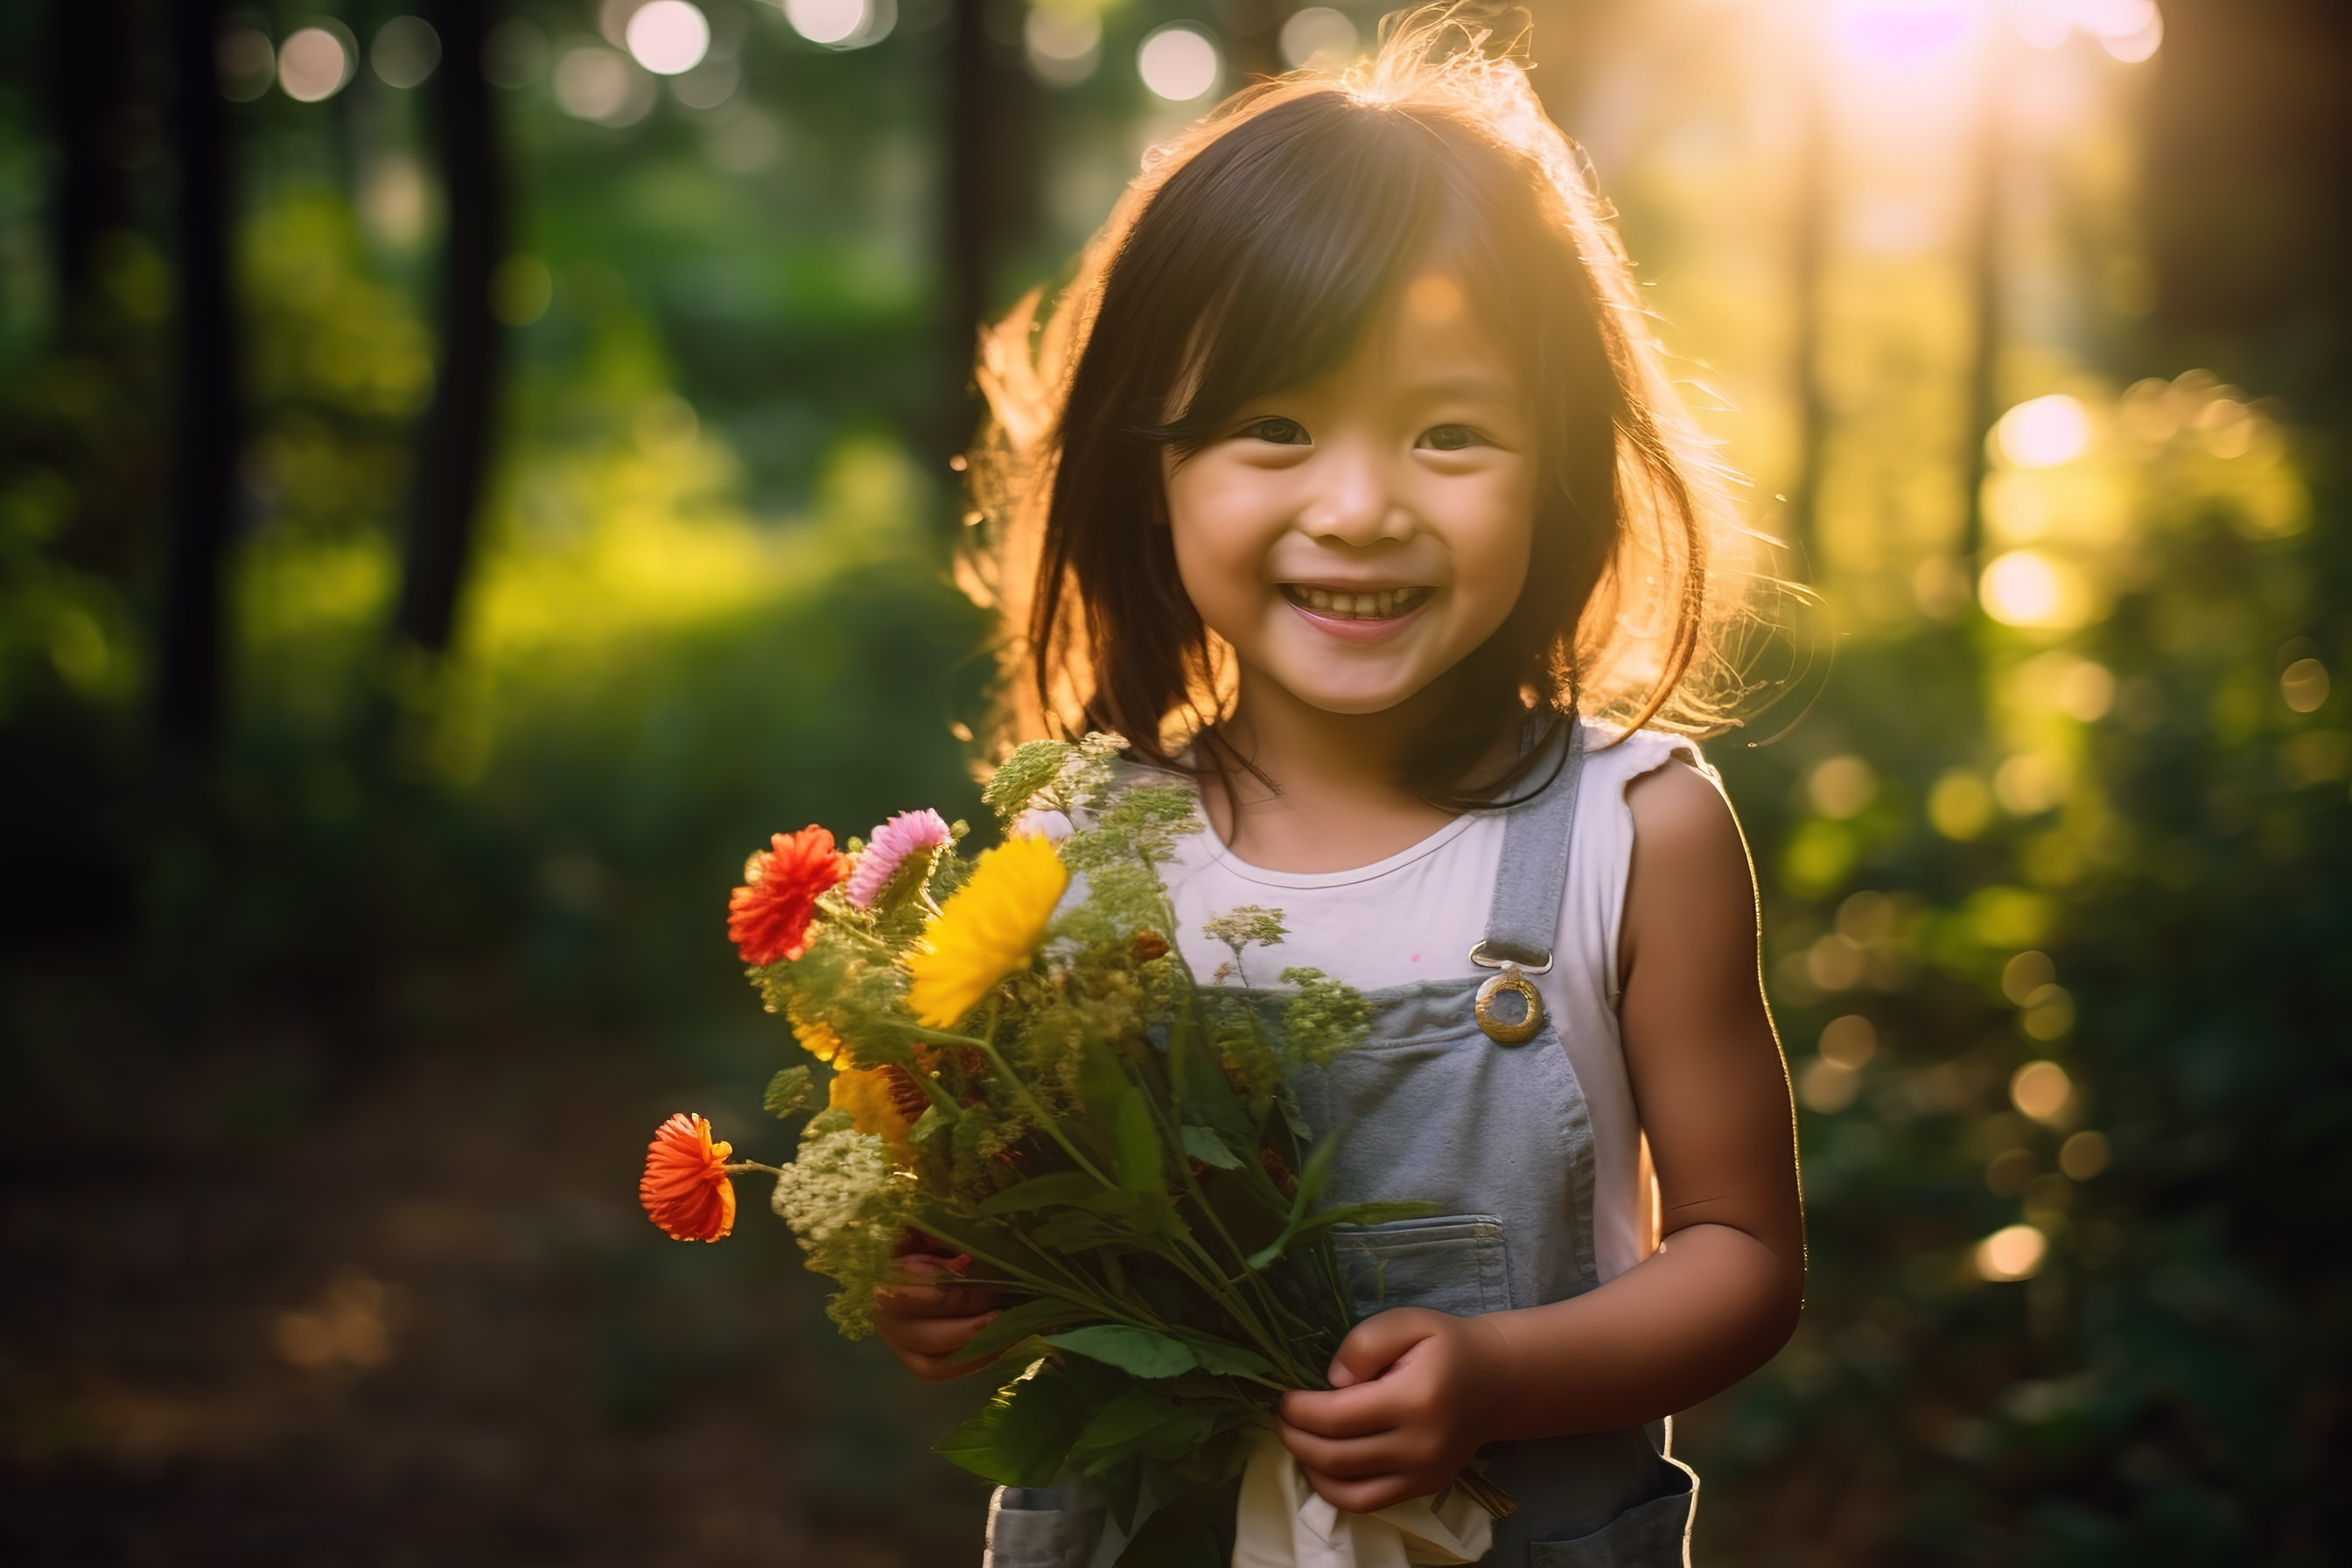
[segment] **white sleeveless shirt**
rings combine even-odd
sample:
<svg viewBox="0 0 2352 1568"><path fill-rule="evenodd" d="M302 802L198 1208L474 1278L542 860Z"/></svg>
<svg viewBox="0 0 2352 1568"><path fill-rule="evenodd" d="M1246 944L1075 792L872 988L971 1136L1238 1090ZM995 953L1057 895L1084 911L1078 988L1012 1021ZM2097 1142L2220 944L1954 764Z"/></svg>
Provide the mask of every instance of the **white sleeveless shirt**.
<svg viewBox="0 0 2352 1568"><path fill-rule="evenodd" d="M1203 921L1244 904L1279 909L1289 934L1277 947L1246 952L1243 982L1274 986L1283 967L1311 966L1367 992L1423 981L1479 976L1467 953L1486 933L1504 841L1504 813L1479 810L1457 817L1419 843L1371 865L1337 872L1288 873L1252 866L1228 851L1211 829L1178 839L1175 858L1161 870L1178 917L1181 952L1204 984L1233 954L1202 930ZM1657 1223L1651 1173L1623 1057L1618 1014L1619 938L1634 834L1626 785L1677 756L1704 769L1696 746L1685 738L1640 731L1616 745L1588 752L1574 818L1569 873L1551 971L1532 977L1558 1029L1589 1109L1594 1143L1594 1262L1603 1282L1633 1267L1654 1248ZM1603 737L1587 726L1587 744L1598 749Z"/></svg>

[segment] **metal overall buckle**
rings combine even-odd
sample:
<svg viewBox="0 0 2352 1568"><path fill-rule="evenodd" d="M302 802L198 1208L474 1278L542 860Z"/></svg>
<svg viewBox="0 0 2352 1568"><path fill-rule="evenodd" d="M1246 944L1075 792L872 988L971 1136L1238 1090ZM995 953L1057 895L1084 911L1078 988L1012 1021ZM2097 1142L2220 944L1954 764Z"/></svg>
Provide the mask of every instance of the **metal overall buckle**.
<svg viewBox="0 0 2352 1568"><path fill-rule="evenodd" d="M1480 1029L1490 1038L1506 1047L1519 1046L1535 1037L1547 1019L1540 994L1528 975L1549 973L1552 966L1552 953L1544 952L1538 964L1530 965L1486 952L1487 944L1483 939L1471 949L1468 955L1472 964L1498 971L1481 984L1475 994L1474 1014ZM1523 1001L1524 1016L1515 1020L1501 1016L1495 1003L1506 992L1516 994Z"/></svg>

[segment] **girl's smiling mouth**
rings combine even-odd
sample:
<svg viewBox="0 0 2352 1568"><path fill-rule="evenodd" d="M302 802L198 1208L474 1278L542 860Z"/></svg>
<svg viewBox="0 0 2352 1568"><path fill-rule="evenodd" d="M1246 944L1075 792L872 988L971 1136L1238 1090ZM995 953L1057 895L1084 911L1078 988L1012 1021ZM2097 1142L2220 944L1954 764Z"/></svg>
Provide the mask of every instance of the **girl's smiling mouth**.
<svg viewBox="0 0 2352 1568"><path fill-rule="evenodd" d="M1382 624L1399 622L1424 605L1436 590L1425 585L1358 590L1295 583L1279 584L1280 592L1291 605L1320 620L1354 624L1367 630Z"/></svg>
<svg viewBox="0 0 2352 1568"><path fill-rule="evenodd" d="M1362 589L1303 583L1278 584L1283 597L1296 614L1320 633L1344 642L1367 644L1385 642L1402 634L1432 600L1437 589L1431 585L1416 585Z"/></svg>

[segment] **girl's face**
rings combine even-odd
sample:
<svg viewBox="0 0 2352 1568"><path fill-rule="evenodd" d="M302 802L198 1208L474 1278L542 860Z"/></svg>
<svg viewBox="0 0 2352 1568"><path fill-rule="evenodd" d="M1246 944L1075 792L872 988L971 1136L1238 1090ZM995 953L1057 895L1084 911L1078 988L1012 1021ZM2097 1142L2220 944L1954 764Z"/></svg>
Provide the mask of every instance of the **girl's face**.
<svg viewBox="0 0 2352 1568"><path fill-rule="evenodd" d="M1205 625L1234 647L1244 678L1270 679L1306 704L1335 713L1370 714L1393 709L1423 690L1496 632L1518 601L1531 551L1537 465L1522 386L1511 362L1475 321L1453 278L1433 272L1417 279L1368 331L1348 361L1320 382L1248 403L1213 440L1188 458L1163 458L1172 542L1182 586Z"/></svg>

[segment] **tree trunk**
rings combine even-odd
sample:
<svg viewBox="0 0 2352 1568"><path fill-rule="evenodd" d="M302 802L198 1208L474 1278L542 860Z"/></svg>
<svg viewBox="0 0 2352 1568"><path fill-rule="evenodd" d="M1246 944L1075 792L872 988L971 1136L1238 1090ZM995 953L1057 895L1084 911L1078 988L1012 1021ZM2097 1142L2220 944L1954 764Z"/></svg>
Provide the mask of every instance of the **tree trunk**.
<svg viewBox="0 0 2352 1568"><path fill-rule="evenodd" d="M49 111L58 162L52 226L58 279L65 314L69 321L83 310L95 282L100 247L107 234L128 226L132 216L126 161L133 124L130 77L137 20L126 0L55 0L50 8Z"/></svg>
<svg viewBox="0 0 2352 1568"><path fill-rule="evenodd" d="M155 716L159 742L168 756L199 763L217 742L223 707L226 564L234 515L239 427L230 247L230 174L227 118L215 79L215 51L221 0L175 0L169 14L173 79L171 139L177 161L176 234L178 299L174 470L158 631Z"/></svg>
<svg viewBox="0 0 2352 1568"><path fill-rule="evenodd" d="M943 264L945 272L939 351L941 363L937 424L930 442L939 461L961 454L972 437L977 416L972 374L978 330L1002 304L994 293L996 268L1009 247L1030 233L1034 221L1039 104L1038 87L1012 56L1013 46L990 35L991 0L953 0L946 55Z"/></svg>
<svg viewBox="0 0 2352 1568"><path fill-rule="evenodd" d="M491 289L505 241L504 180L489 90L480 65L489 22L488 0L437 0L425 11L442 39L442 60L429 90L448 217L442 278L440 363L422 438L413 497L408 559L395 628L407 641L431 654L445 652L453 637L460 590L471 560L492 447L500 363L499 325L492 312Z"/></svg>

